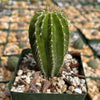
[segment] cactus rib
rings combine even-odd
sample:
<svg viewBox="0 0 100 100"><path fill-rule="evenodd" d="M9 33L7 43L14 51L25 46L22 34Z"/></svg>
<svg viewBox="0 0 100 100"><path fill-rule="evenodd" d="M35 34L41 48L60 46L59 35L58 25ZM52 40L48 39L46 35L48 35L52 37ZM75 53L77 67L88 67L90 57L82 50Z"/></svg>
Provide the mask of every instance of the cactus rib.
<svg viewBox="0 0 100 100"><path fill-rule="evenodd" d="M29 37L32 50L35 61L36 60L38 68L39 66L43 72L46 76L53 76L57 75L63 63L63 60L64 56L67 52L68 45L69 41L69 36L68 23L65 18L62 14L61 12L56 11L48 12L44 10L42 11L40 11L33 17L29 27Z"/></svg>
<svg viewBox="0 0 100 100"><path fill-rule="evenodd" d="M52 18L53 24L53 28L52 26L53 30L52 28L53 32L53 34L51 39L54 41L52 42L53 48L51 48L53 51L52 55L54 59L53 62L54 66L53 64L52 72L52 76L56 75L58 73L59 69L59 67L61 67L63 60L63 58L64 54L63 56L64 49L63 51L64 48L63 43L64 45L63 41L64 43L63 39L62 28L60 24L59 20L54 12L53 11L52 16L53 20ZM63 42L60 42L61 41Z"/></svg>

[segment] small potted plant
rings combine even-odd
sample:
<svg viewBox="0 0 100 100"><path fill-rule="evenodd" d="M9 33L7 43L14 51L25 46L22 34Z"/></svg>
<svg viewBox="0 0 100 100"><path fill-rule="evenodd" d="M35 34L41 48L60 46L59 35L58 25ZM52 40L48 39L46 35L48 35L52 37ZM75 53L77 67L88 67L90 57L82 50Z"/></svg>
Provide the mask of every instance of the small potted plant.
<svg viewBox="0 0 100 100"><path fill-rule="evenodd" d="M81 62L80 53L76 53L72 52L68 53L67 51L69 42L69 32L68 23L66 19L66 18L62 12L56 10L50 11L52 10L41 10L43 11L38 11L33 17L30 23L29 30L29 36L31 47L31 49L24 49L22 53L15 71L15 73L12 79L9 84L9 89L11 93L13 100L57 100L84 100L85 97L87 93L87 87L85 79L84 74L83 68Z"/></svg>
<svg viewBox="0 0 100 100"><path fill-rule="evenodd" d="M33 3L38 3L40 1L38 0L30 0L32 4Z"/></svg>

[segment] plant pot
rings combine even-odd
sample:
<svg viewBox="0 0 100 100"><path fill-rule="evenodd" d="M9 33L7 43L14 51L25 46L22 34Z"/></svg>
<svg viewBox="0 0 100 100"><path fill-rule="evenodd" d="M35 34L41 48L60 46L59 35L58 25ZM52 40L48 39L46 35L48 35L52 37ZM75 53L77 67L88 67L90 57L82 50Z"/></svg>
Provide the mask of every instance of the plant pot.
<svg viewBox="0 0 100 100"><path fill-rule="evenodd" d="M40 1L38 0L29 0L32 2L30 3L36 3Z"/></svg>
<svg viewBox="0 0 100 100"><path fill-rule="evenodd" d="M19 92L12 92L11 89L12 84L13 84L18 71L20 63L21 63L23 57L27 54L31 52L31 49L27 49L23 50L21 55L17 66L15 72L11 81L9 82L8 87L11 93L12 97L13 100L84 100L87 94L87 92L86 92L83 94L63 94L65 93L61 94L50 94L44 93L46 94L40 93L27 93L21 92L23 93ZM80 62L80 66L79 67L80 73L78 74L84 75L83 67L82 66L81 57L78 55L76 55L76 57ZM86 87L87 89L87 85L86 83Z"/></svg>

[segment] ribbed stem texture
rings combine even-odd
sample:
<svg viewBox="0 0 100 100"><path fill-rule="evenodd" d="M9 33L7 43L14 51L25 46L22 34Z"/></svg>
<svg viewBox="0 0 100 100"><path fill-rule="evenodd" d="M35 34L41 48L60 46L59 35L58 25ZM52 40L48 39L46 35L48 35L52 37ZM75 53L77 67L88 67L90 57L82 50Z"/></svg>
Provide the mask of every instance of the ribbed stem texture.
<svg viewBox="0 0 100 100"><path fill-rule="evenodd" d="M47 10L44 10L37 12L33 17L30 23L29 30L29 37L32 50L33 55L35 60L36 60L38 68L39 66L43 72L46 76L52 77L58 74L59 71L63 64L64 55L67 53L68 46L69 40L69 34L68 23L65 16L64 16L62 12L59 12L55 10L51 12L45 11Z"/></svg>

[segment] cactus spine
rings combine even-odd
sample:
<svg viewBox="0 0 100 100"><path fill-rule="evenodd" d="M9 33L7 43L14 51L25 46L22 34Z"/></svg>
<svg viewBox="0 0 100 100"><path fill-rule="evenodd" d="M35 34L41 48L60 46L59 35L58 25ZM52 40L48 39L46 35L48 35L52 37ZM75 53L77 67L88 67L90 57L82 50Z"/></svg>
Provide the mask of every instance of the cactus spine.
<svg viewBox="0 0 100 100"><path fill-rule="evenodd" d="M68 45L69 41L69 35L68 22L67 22L65 17L62 12L59 12L55 10L51 12L44 10L36 13L33 17L30 23L29 30L29 37L32 50L33 56L36 62L37 62L37 66L38 66L42 69L43 73L47 76L51 76L52 77L56 75L59 71L63 63L64 56L67 52Z"/></svg>

